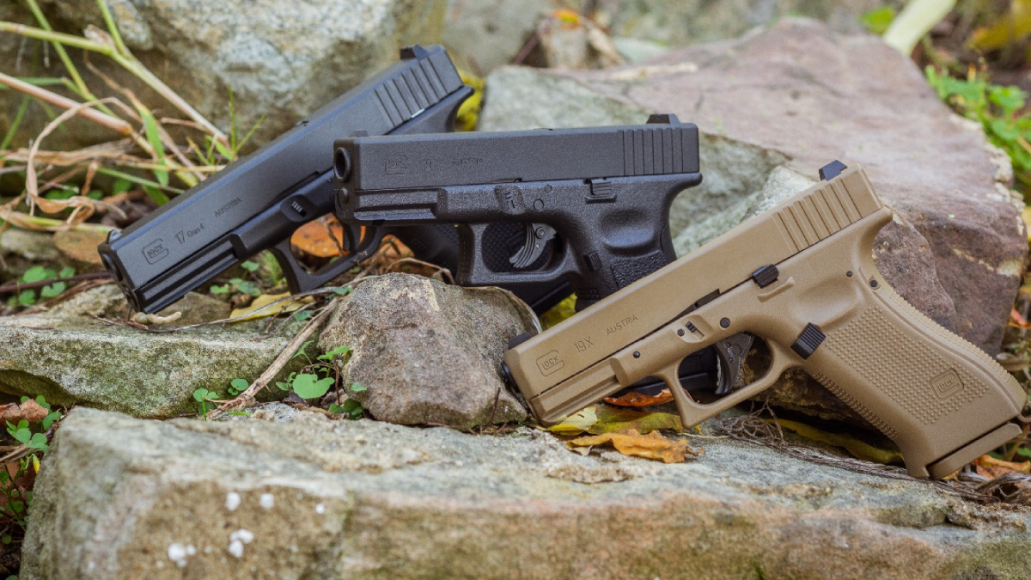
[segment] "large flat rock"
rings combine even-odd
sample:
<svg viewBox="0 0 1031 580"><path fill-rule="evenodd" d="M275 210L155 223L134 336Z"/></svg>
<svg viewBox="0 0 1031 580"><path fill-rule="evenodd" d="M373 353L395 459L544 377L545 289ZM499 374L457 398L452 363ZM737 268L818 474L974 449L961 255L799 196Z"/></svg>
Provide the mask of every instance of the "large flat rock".
<svg viewBox="0 0 1031 580"><path fill-rule="evenodd" d="M145 421L89 409L74 409L63 423L42 466L23 554L21 578L277 578L490 578L835 579L1024 579L1031 564L1028 508L981 507L921 482L863 475L795 459L764 448L716 437L689 436L692 445L706 449L695 462L668 465L606 452L581 457L550 434L523 427L506 435L470 435L444 428L418 429L371 421L334 421L274 403L250 417L215 423L197 420Z"/></svg>

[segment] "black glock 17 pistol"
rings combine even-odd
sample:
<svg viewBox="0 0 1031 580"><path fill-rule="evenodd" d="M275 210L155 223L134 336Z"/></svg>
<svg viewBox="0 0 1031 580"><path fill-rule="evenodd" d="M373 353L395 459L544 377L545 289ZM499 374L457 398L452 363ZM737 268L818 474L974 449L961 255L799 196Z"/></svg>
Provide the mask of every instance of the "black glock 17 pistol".
<svg viewBox="0 0 1031 580"><path fill-rule="evenodd" d="M239 160L122 231L113 233L98 249L104 263L134 309L150 313L161 310L221 272L265 249L271 250L281 264L292 292L312 290L345 272L374 252L385 234L392 233L409 246L419 258L452 269L457 261L458 239L452 227L426 225L407 228L362 230L344 225L346 255L311 273L297 261L290 249L290 236L299 226L333 212L332 143L338 136L360 130L375 135L451 131L458 108L473 90L463 84L447 53L439 46L402 48L401 60L323 107L271 142ZM520 297L543 310L569 294L569 289L556 286L527 289Z"/></svg>

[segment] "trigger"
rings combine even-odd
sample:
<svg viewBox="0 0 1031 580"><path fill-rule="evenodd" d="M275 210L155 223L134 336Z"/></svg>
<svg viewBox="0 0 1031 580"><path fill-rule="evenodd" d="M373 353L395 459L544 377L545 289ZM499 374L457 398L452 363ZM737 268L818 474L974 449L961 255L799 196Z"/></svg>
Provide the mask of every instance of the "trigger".
<svg viewBox="0 0 1031 580"><path fill-rule="evenodd" d="M556 232L554 228L545 224L531 223L526 226L526 234L523 247L514 255L509 258L509 262L517 269L522 269L528 267L538 259L545 249L547 242L554 238Z"/></svg>
<svg viewBox="0 0 1031 580"><path fill-rule="evenodd" d="M745 333L738 333L714 344L719 363L719 377L718 384L715 394L720 395L725 395L737 390L744 386L743 371L743 364L755 340L753 336Z"/></svg>

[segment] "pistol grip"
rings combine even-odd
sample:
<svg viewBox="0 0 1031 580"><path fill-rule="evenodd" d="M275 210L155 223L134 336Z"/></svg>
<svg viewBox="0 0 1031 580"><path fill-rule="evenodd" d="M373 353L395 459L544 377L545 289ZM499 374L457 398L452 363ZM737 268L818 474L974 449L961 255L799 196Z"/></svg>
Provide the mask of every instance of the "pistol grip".
<svg viewBox="0 0 1031 580"><path fill-rule="evenodd" d="M983 351L932 321L903 300L890 286L878 281L878 289L868 288L866 306L839 328L827 334L826 343L803 368L899 445L911 476L941 478L1019 434L1021 429L1010 421L1020 413L1025 395L1013 377Z"/></svg>

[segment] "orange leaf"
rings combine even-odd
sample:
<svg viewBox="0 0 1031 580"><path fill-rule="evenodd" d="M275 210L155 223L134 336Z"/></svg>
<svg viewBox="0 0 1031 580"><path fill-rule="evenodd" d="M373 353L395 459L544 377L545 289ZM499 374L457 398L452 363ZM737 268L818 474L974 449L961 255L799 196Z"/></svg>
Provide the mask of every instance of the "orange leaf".
<svg viewBox="0 0 1031 580"><path fill-rule="evenodd" d="M16 425L22 420L32 423L42 421L50 412L41 406L35 400L29 399L19 404L10 403L0 406L0 425L4 422L9 422Z"/></svg>
<svg viewBox="0 0 1031 580"><path fill-rule="evenodd" d="M568 442L570 447L583 447L599 445L610 443L616 450L625 455L660 460L666 463L677 463L684 462L687 455L697 456L703 450L693 451L686 440L671 441L655 431L643 436L635 430L629 430L626 434L610 433L594 436L581 437Z"/></svg>
<svg viewBox="0 0 1031 580"><path fill-rule="evenodd" d="M1031 326L1028 322L1016 309L1012 307L1010 316L1011 320L1009 326L1025 330L1031 330Z"/></svg>
<svg viewBox="0 0 1031 580"><path fill-rule="evenodd" d="M328 216L303 225L295 231L291 238L291 244L305 253L312 256L323 258L329 258L343 255L340 250L344 245L343 228L334 216ZM364 227L361 234L364 235Z"/></svg>
<svg viewBox="0 0 1031 580"><path fill-rule="evenodd" d="M673 400L673 394L667 389L663 389L657 396L649 396L636 391L631 391L620 397L609 397L604 399L605 402L615 406L628 407L642 407L663 404Z"/></svg>
<svg viewBox="0 0 1031 580"><path fill-rule="evenodd" d="M993 478L1006 473L1015 472L1028 474L1031 473L1031 461L1015 462L1011 462L997 459L988 455L983 455L973 462L978 472L987 477ZM994 473L994 475L988 475L988 473L981 473L982 469Z"/></svg>

